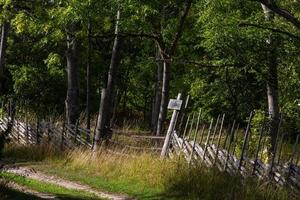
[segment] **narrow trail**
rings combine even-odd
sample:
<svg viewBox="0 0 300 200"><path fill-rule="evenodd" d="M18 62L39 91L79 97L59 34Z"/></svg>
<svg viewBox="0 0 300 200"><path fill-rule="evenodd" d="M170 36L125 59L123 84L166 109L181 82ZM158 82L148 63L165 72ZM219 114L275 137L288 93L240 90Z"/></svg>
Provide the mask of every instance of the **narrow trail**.
<svg viewBox="0 0 300 200"><path fill-rule="evenodd" d="M97 190L94 189L86 185L85 185L75 182L70 181L53 176L47 175L36 171L32 168L13 166L6 166L2 169L6 172L12 173L18 175L30 178L31 179L47 183L52 184L63 187L67 189L84 191L95 195L100 198L108 199L113 200L133 200L133 198L130 198L124 195L110 193Z"/></svg>

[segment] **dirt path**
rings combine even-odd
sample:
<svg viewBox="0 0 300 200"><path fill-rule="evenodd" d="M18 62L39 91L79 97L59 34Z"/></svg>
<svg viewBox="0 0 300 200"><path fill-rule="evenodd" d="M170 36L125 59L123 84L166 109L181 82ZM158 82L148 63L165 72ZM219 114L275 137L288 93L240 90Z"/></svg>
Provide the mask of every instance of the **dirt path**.
<svg viewBox="0 0 300 200"><path fill-rule="evenodd" d="M51 176L38 172L31 168L23 167L9 166L11 167L4 167L4 171L18 175L23 176L39 181L56 185L69 189L74 190L80 190L91 193L95 195L100 198L115 200L133 200L133 199L126 196L117 194L113 194L96 190L86 185L66 180L53 176Z"/></svg>
<svg viewBox="0 0 300 200"><path fill-rule="evenodd" d="M29 189L28 188L12 182L10 182L6 184L7 187L21 192L26 194L34 196L40 199L51 200L58 200L60 199L55 196L51 194L43 193L39 192Z"/></svg>

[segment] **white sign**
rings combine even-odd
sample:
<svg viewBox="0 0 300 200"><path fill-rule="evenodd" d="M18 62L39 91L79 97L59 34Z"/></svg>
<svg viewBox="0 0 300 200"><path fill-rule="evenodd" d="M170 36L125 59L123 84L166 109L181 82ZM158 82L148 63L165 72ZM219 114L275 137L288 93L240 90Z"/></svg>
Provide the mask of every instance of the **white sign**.
<svg viewBox="0 0 300 200"><path fill-rule="evenodd" d="M168 109L175 110L181 110L181 108L183 101L182 100L170 99L168 106Z"/></svg>

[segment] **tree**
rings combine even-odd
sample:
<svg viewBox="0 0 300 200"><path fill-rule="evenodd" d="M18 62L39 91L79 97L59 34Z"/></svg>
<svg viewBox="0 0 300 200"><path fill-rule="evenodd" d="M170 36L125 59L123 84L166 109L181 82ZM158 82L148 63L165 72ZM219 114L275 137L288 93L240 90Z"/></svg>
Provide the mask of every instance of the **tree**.
<svg viewBox="0 0 300 200"><path fill-rule="evenodd" d="M76 36L75 36L78 29L78 24L76 23L71 23L67 29L66 28L67 34L67 48L66 52L68 81L67 87L66 108L66 115L67 123L70 124L75 124L79 116L79 87L78 82L79 84L78 77L78 42Z"/></svg>
<svg viewBox="0 0 300 200"><path fill-rule="evenodd" d="M169 47L164 43L162 39L158 40L158 43L160 51L160 55L163 61L162 90L160 108L157 125L156 134L157 135L158 135L162 134L163 126L166 117L167 111L167 106L169 98L170 82L171 64L170 62L175 53L178 43L178 42L181 37L184 30L184 24L191 7L192 3L192 0L187 0L185 4L185 8L179 22L179 24L173 40Z"/></svg>
<svg viewBox="0 0 300 200"><path fill-rule="evenodd" d="M3 93L5 89L6 81L7 81L4 73L5 69L5 61L6 57L7 41L9 28L9 24L8 22L4 22L4 23L1 27L1 32L0 49L0 94L4 94Z"/></svg>
<svg viewBox="0 0 300 200"><path fill-rule="evenodd" d="M118 9L117 13L117 17L115 29L115 36L112 53L110 66L109 68L107 81L106 88L102 90L101 98L98 117L97 124L97 126L95 138L95 147L96 149L98 144L99 146L99 142L101 138L103 139L109 137L110 137L111 120L113 108L113 104L115 95L115 87L118 70L120 62L120 51L122 40L122 39L119 34L119 28L120 12Z"/></svg>
<svg viewBox="0 0 300 200"><path fill-rule="evenodd" d="M255 0L261 3L265 7L264 10L268 9L272 11L280 16L284 18L293 24L296 28L300 29L300 20L295 17L295 16L285 9L283 9L277 6L277 3L276 5L275 0Z"/></svg>

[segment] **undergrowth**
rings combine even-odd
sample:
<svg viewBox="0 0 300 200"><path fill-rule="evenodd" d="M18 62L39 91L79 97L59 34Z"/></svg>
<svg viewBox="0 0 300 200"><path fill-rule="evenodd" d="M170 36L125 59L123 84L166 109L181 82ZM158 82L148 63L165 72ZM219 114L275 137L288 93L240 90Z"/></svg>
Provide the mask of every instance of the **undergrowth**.
<svg viewBox="0 0 300 200"><path fill-rule="evenodd" d="M156 155L145 153L140 154L120 155L113 154L103 149L96 152L92 152L88 150L78 149L71 151L60 157L53 156L53 152L46 150L39 150L22 149L24 158L29 158L34 157L29 154L40 152L40 155L36 156L40 160L48 160L48 162L42 162L34 166L43 172L48 173L84 183L96 188L119 193L125 193L138 199L178 199L229 200L265 200L270 199L279 200L294 199L286 188L278 188L271 184L266 184L250 178L246 180L242 179L238 176L231 176L211 168L210 169L200 165L193 165L189 166L183 158L179 156L173 159L168 159L162 160ZM18 156L20 151L11 147L4 153ZM50 159L47 159L47 152L49 152ZM56 162L50 162L53 157Z"/></svg>

